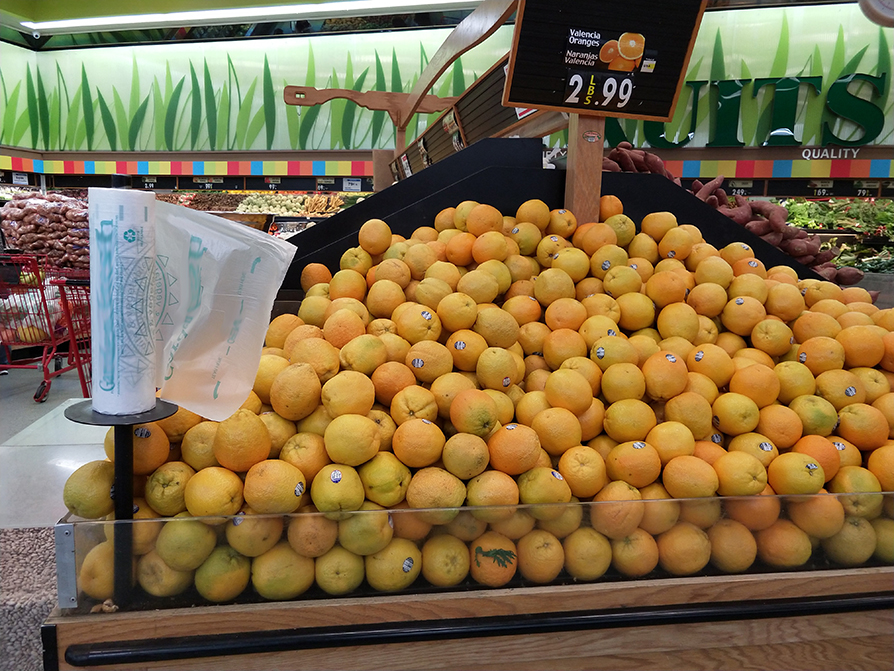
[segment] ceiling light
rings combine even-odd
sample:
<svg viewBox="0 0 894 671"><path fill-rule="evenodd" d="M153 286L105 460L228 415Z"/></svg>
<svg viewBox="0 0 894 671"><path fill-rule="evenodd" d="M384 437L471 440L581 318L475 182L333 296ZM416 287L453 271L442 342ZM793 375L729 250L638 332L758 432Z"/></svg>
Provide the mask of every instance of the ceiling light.
<svg viewBox="0 0 894 671"><path fill-rule="evenodd" d="M475 0L342 0L338 1L265 7L253 7L96 17L36 22L24 20L19 24L28 30L49 34L105 31L132 28L153 28L286 21L296 19L315 19L409 13L420 11L474 9L480 2Z"/></svg>

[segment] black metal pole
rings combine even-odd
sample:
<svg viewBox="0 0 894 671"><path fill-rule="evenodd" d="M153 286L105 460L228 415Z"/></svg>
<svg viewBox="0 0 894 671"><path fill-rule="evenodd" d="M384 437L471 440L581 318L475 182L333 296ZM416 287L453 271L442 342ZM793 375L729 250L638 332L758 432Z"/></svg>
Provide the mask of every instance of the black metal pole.
<svg viewBox="0 0 894 671"><path fill-rule="evenodd" d="M114 538L114 602L120 607L130 603L133 584L133 523L117 524L118 521L133 520L133 425L119 425L114 427L114 459L115 463L114 482L115 529Z"/></svg>

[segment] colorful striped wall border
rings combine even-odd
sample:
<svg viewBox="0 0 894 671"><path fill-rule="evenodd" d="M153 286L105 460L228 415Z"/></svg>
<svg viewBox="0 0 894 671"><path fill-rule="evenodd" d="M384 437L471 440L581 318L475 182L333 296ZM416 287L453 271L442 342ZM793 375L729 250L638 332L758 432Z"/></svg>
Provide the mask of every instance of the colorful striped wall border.
<svg viewBox="0 0 894 671"><path fill-rule="evenodd" d="M673 160L665 162L665 166L672 174L687 179L704 177L711 178L722 175L728 178L751 179L792 178L884 179L894 177L894 161L887 159L802 160L797 160Z"/></svg>
<svg viewBox="0 0 894 671"><path fill-rule="evenodd" d="M0 154L0 170L8 170L44 174L97 175L119 174L134 175L254 176L334 176L371 177L373 173L373 161L72 161L28 159Z"/></svg>
<svg viewBox="0 0 894 671"><path fill-rule="evenodd" d="M370 177L374 174L372 161L82 161L36 160L0 154L0 169L43 174L89 175L94 174L226 176L341 176ZM721 174L728 178L750 179L791 178L885 179L894 177L894 160L886 159L833 159L816 160L666 160L666 167L672 173L683 178L712 178Z"/></svg>

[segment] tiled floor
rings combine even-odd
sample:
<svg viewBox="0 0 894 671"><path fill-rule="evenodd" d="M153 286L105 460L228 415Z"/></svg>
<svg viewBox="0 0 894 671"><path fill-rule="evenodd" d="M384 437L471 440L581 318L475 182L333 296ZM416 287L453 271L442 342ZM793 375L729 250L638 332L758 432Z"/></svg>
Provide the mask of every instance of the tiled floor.
<svg viewBox="0 0 894 671"><path fill-rule="evenodd" d="M101 444L107 429L75 424L64 417L64 408L83 400L76 372L72 370L54 379L45 403L36 403L32 397L43 377L39 370L14 369L4 376L0 376L0 528L17 527L51 527L67 512L62 501L62 489L67 478L75 469L90 460L106 458Z"/></svg>

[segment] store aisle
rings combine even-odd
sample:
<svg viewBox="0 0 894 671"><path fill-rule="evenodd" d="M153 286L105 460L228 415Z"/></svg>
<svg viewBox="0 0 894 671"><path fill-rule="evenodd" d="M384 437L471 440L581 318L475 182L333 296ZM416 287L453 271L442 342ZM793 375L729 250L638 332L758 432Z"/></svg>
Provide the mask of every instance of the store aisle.
<svg viewBox="0 0 894 671"><path fill-rule="evenodd" d="M51 527L66 512L62 500L62 489L67 478L75 469L90 460L105 458L102 443L106 428L76 425L64 417L65 408L82 400L76 371L70 371L54 379L46 401L38 404L33 399L34 392L42 379L40 370L14 369L0 379L0 528Z"/></svg>

